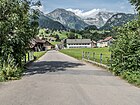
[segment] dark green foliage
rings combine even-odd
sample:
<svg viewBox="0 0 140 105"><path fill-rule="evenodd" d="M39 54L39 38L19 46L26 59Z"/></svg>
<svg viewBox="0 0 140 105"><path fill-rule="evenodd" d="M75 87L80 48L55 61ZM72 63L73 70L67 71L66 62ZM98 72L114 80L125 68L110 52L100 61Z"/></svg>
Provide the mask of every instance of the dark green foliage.
<svg viewBox="0 0 140 105"><path fill-rule="evenodd" d="M67 39L78 39L78 35L74 34L76 33L70 32L67 37L69 38Z"/></svg>
<svg viewBox="0 0 140 105"><path fill-rule="evenodd" d="M18 70L18 68L22 66L22 62L21 61L27 51L28 51L30 42L38 33L38 20L37 22L38 16L38 12L32 9L31 8L32 2L31 2L28 0L0 0L0 62L2 66L3 64L5 65L0 67L0 73L2 70L3 74L7 75L4 73L10 73L8 77L13 77L12 75L16 74L14 70L12 72L12 69ZM11 57L14 63L13 65L9 65L9 60L11 60ZM39 5L38 2L37 4ZM7 70L8 68L8 72Z"/></svg>
<svg viewBox="0 0 140 105"><path fill-rule="evenodd" d="M34 10L30 9L30 3L25 0L1 0L0 3L1 10L0 29L1 30L0 37L1 38L0 41L1 42L0 47L1 51L0 53L0 57L2 57L6 62L8 55L12 56L17 64L21 65L21 60L22 58L26 52L29 45L30 40L36 35L38 31L37 12Z"/></svg>
<svg viewBox="0 0 140 105"><path fill-rule="evenodd" d="M56 41L60 41L60 38L58 34L55 35Z"/></svg>
<svg viewBox="0 0 140 105"><path fill-rule="evenodd" d="M83 40L84 38L93 40L97 41L105 38L109 36L111 36L111 35L110 31L106 31L92 30L83 30L78 33L82 36Z"/></svg>
<svg viewBox="0 0 140 105"><path fill-rule="evenodd" d="M131 4L135 6L136 10L140 13L140 0L129 0Z"/></svg>
<svg viewBox="0 0 140 105"><path fill-rule="evenodd" d="M90 25L86 27L85 26L85 30L98 30L98 28L94 25Z"/></svg>
<svg viewBox="0 0 140 105"><path fill-rule="evenodd" d="M126 24L122 27L117 28L116 31L117 38L115 42L114 43L111 48L112 56L112 63L111 68L116 75L120 75L127 79L130 82L132 82L137 84L138 80L140 86L140 32L139 28L138 21L134 21L132 22L128 22L130 23Z"/></svg>

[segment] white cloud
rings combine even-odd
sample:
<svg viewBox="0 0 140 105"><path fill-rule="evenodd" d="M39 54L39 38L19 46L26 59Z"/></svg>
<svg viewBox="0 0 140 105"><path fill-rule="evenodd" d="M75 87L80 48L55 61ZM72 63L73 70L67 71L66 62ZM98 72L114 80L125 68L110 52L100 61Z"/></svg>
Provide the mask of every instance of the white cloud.
<svg viewBox="0 0 140 105"><path fill-rule="evenodd" d="M36 9L37 9L46 14L48 13L45 9L45 7L43 5L41 6L37 7L39 6L34 6L31 8Z"/></svg>
<svg viewBox="0 0 140 105"><path fill-rule="evenodd" d="M78 9L74 9L71 8L67 9L66 10L73 12L78 16L84 18L89 18L97 16L95 15L102 11L106 11L106 9L94 9L87 11L82 10Z"/></svg>

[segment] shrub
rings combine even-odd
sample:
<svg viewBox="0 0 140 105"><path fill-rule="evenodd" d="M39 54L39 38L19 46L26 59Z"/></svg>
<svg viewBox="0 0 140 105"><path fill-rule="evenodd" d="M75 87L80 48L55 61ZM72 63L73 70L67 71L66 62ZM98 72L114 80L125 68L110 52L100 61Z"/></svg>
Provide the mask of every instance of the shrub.
<svg viewBox="0 0 140 105"><path fill-rule="evenodd" d="M14 80L20 79L22 73L22 69L20 68L18 68L17 64L16 66L13 59L11 59L11 61L10 59L8 63L4 62L2 64L0 68L0 81Z"/></svg>
<svg viewBox="0 0 140 105"><path fill-rule="evenodd" d="M112 56L112 66L113 70L117 75L121 74L121 72L129 70L130 72L130 70L134 71L135 70L137 71L139 69L140 65L139 62L140 64L140 35L138 30L137 29L138 25L136 21L129 23L125 25L124 26L117 29L116 31L117 35L117 39L116 40L112 46L111 48Z"/></svg>
<svg viewBox="0 0 140 105"><path fill-rule="evenodd" d="M126 78L129 82L139 84L140 80L140 35L139 26L137 21L133 21L126 24L122 27L120 27L115 30L116 32L117 38L111 48L112 56L112 61L111 70L116 74L114 75L119 75L123 77L124 78Z"/></svg>
<svg viewBox="0 0 140 105"><path fill-rule="evenodd" d="M140 87L140 71L130 71L132 72L128 71L123 73L122 72L122 77L127 80L128 80L129 83L134 83L135 85L139 85Z"/></svg>

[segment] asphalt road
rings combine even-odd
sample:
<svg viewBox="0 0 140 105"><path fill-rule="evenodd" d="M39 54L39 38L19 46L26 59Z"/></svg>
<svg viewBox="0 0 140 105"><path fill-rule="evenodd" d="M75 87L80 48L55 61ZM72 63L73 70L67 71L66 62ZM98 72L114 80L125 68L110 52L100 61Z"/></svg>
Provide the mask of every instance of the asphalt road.
<svg viewBox="0 0 140 105"><path fill-rule="evenodd" d="M26 72L24 77L21 80L8 82L6 83L0 83L0 105L140 105L140 89L127 83L126 81L122 80L118 77L116 77L112 75L104 69L79 61L73 58L63 54L56 51L50 51L47 53L41 58L36 62L31 65Z"/></svg>

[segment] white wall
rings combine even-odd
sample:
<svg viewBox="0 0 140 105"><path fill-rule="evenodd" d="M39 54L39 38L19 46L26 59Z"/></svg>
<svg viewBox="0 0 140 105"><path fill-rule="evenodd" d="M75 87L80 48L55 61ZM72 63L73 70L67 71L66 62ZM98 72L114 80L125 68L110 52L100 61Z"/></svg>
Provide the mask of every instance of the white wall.
<svg viewBox="0 0 140 105"><path fill-rule="evenodd" d="M100 47L98 48L103 47L107 47L108 46L108 42L100 42L102 43L97 43L97 47Z"/></svg>
<svg viewBox="0 0 140 105"><path fill-rule="evenodd" d="M91 48L91 44L87 45L71 45L67 44L67 48Z"/></svg>

